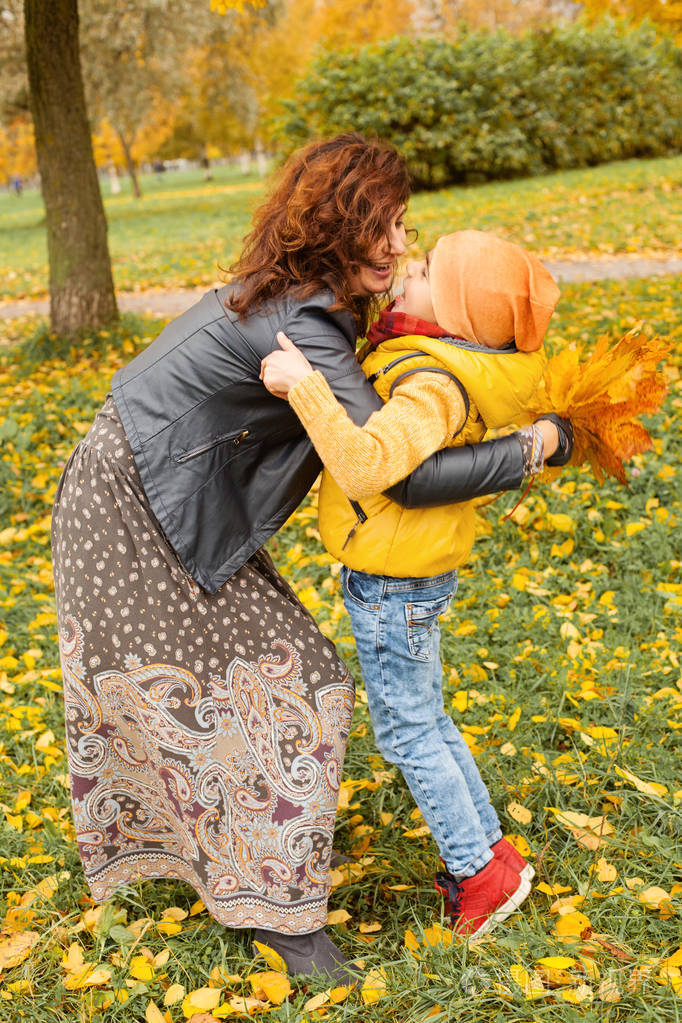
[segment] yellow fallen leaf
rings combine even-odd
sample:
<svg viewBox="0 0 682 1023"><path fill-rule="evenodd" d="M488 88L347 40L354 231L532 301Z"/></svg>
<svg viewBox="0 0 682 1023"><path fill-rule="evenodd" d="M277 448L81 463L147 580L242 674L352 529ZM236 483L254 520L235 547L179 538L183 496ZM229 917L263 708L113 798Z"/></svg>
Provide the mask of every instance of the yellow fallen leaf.
<svg viewBox="0 0 682 1023"><path fill-rule="evenodd" d="M240 983L242 979L241 975L228 973L222 964L213 968L209 974L210 981L209 986L214 987L223 987Z"/></svg>
<svg viewBox="0 0 682 1023"><path fill-rule="evenodd" d="M353 987L342 985L334 988L329 991L329 996L330 1000L333 1004L337 1004L345 1000L353 989Z"/></svg>
<svg viewBox="0 0 682 1023"><path fill-rule="evenodd" d="M154 975L154 968L144 955L137 955L132 958L129 965L129 973L132 978L142 981L147 981L153 979Z"/></svg>
<svg viewBox="0 0 682 1023"><path fill-rule="evenodd" d="M334 910L328 912L327 924L331 926L344 923L351 919L351 913L344 909Z"/></svg>
<svg viewBox="0 0 682 1023"><path fill-rule="evenodd" d="M430 829L427 824L422 826L414 829L407 830L403 832L404 837L411 838L419 838L424 837L431 834Z"/></svg>
<svg viewBox="0 0 682 1023"><path fill-rule="evenodd" d="M185 996L185 987L177 983L170 986L165 993L163 1001L165 1006L170 1006L182 1000Z"/></svg>
<svg viewBox="0 0 682 1023"><path fill-rule="evenodd" d="M516 850L525 858L528 858L531 854L531 848L527 840L524 836L516 834L507 834L505 837L508 842L513 845Z"/></svg>
<svg viewBox="0 0 682 1023"><path fill-rule="evenodd" d="M431 947L441 944L447 946L451 945L453 941L453 934L452 930L439 924L434 925L424 929L424 946Z"/></svg>
<svg viewBox="0 0 682 1023"><path fill-rule="evenodd" d="M412 955L419 959L422 957L419 953L420 944L415 934L409 929L407 929L404 934L404 943L406 948L410 951Z"/></svg>
<svg viewBox="0 0 682 1023"><path fill-rule="evenodd" d="M306 1012L311 1013L329 1003L330 999L330 995L328 991L323 991L307 1000L303 1007Z"/></svg>
<svg viewBox="0 0 682 1023"><path fill-rule="evenodd" d="M157 931L161 934L171 936L181 932L182 930L182 925L178 922L167 920L162 920L157 925Z"/></svg>
<svg viewBox="0 0 682 1023"><path fill-rule="evenodd" d="M361 992L361 996L362 1000L365 1005L373 1004L386 996L386 980L384 971L380 968L369 970L363 981Z"/></svg>
<svg viewBox="0 0 682 1023"><path fill-rule="evenodd" d="M659 912L664 919L668 919L675 915L675 909L670 898L669 893L660 887L652 886L641 890L638 894L638 899L644 905L646 909Z"/></svg>
<svg viewBox="0 0 682 1023"><path fill-rule="evenodd" d="M547 512L547 521L550 527L558 531L571 532L575 527L575 522L570 516L564 513L553 513Z"/></svg>
<svg viewBox="0 0 682 1023"><path fill-rule="evenodd" d="M186 1018L189 1019L196 1013L208 1010L209 1011L217 1007L221 998L220 990L214 988L204 987L189 992L182 1002L182 1010Z"/></svg>
<svg viewBox="0 0 682 1023"><path fill-rule="evenodd" d="M555 926L556 934L561 937L570 939L588 937L592 929L590 920L585 914L576 911L563 914L558 917Z"/></svg>
<svg viewBox="0 0 682 1023"><path fill-rule="evenodd" d="M563 915L573 912L585 903L585 896L578 893L570 896L564 896L557 899L549 906L549 911L552 916L557 915Z"/></svg>
<svg viewBox="0 0 682 1023"><path fill-rule="evenodd" d="M44 878L35 886L34 891L45 899L50 899L58 889L58 881L56 875L52 874Z"/></svg>
<svg viewBox="0 0 682 1023"><path fill-rule="evenodd" d="M609 1003L615 1003L621 1001L621 994L618 986L613 979L607 977L602 980L599 986L598 992L598 996L601 1001Z"/></svg>
<svg viewBox="0 0 682 1023"><path fill-rule="evenodd" d="M540 977L534 971L531 975L521 964L512 964L509 969L511 977L518 985L521 989L526 1000L533 1000L544 996L548 993L545 988Z"/></svg>
<svg viewBox="0 0 682 1023"><path fill-rule="evenodd" d="M656 782L646 782L639 778L629 770L615 766L614 770L617 775L628 781L640 792L646 795L662 797L668 794L668 789L666 785Z"/></svg>
<svg viewBox="0 0 682 1023"><path fill-rule="evenodd" d="M179 907L170 907L162 912L162 920L182 921L187 918L188 912Z"/></svg>
<svg viewBox="0 0 682 1023"><path fill-rule="evenodd" d="M595 869L598 879L602 882L609 883L615 881L617 877L617 868L608 862L604 857L600 857L597 861Z"/></svg>
<svg viewBox="0 0 682 1023"><path fill-rule="evenodd" d="M373 933L381 930L382 926L380 922L377 921L369 923L360 923L359 928L360 933Z"/></svg>
<svg viewBox="0 0 682 1023"><path fill-rule="evenodd" d="M577 960L571 957L565 956L551 956L547 957L543 957L537 960L537 964L553 969L567 970L576 965Z"/></svg>
<svg viewBox="0 0 682 1023"><path fill-rule="evenodd" d="M145 1012L145 1020L149 1023L166 1023L166 1018L154 1002L150 1000L147 1005Z"/></svg>
<svg viewBox="0 0 682 1023"><path fill-rule="evenodd" d="M587 985L580 985L575 988L567 990L560 990L554 993L568 1003L580 1004L593 1001L594 997L592 989Z"/></svg>
<svg viewBox="0 0 682 1023"><path fill-rule="evenodd" d="M241 995L237 995L224 1004L229 1008L236 1011L242 1015L250 1015L254 1012L271 1008L269 1002L260 1000L256 998ZM223 1014L223 1005L215 1010L215 1014L219 1016Z"/></svg>
<svg viewBox="0 0 682 1023"><path fill-rule="evenodd" d="M537 969L540 975L550 988L562 987L574 984L575 978L568 970L554 967L550 967L537 963Z"/></svg>
<svg viewBox="0 0 682 1023"><path fill-rule="evenodd" d="M520 706L517 706L515 710L510 717L507 726L509 731L514 731L520 719L522 711Z"/></svg>
<svg viewBox="0 0 682 1023"><path fill-rule="evenodd" d="M508 814L518 823L525 825L531 822L532 818L532 812L517 802L513 801L508 804L507 809Z"/></svg>
<svg viewBox="0 0 682 1023"><path fill-rule="evenodd" d="M259 999L279 1005L291 994L293 990L287 976L283 973L275 971L267 971L254 974L248 978L252 988L254 996Z"/></svg>
<svg viewBox="0 0 682 1023"><path fill-rule="evenodd" d="M26 931L11 934L7 937L0 938L0 971L12 968L25 960L40 939L40 934L35 931Z"/></svg>
<svg viewBox="0 0 682 1023"><path fill-rule="evenodd" d="M599 980L600 976L599 968L592 958L587 955L580 955L580 963L585 974L590 980L595 981Z"/></svg>
<svg viewBox="0 0 682 1023"><path fill-rule="evenodd" d="M267 965L273 970L283 973L287 972L286 964L282 956L269 946L258 941L254 941L253 944L256 948L260 957L264 959Z"/></svg>
<svg viewBox="0 0 682 1023"><path fill-rule="evenodd" d="M593 851L599 848L613 833L614 829L605 816L591 817L583 813L575 811L565 811L550 807L548 808L555 816L557 821L570 830L573 836L578 843Z"/></svg>
<svg viewBox="0 0 682 1023"><path fill-rule="evenodd" d="M79 990L88 987L92 987L106 985L111 981L112 974L109 969L102 967L95 967L87 963L82 971L67 974L63 982L65 988L69 990Z"/></svg>
<svg viewBox="0 0 682 1023"><path fill-rule="evenodd" d="M671 967L676 967L674 968L682 967L682 946L673 953L662 962Z"/></svg>
<svg viewBox="0 0 682 1023"><path fill-rule="evenodd" d="M558 884L550 885L543 881L539 883L535 886L536 890L555 898L561 895L572 891L571 887Z"/></svg>
<svg viewBox="0 0 682 1023"><path fill-rule="evenodd" d="M87 987L93 987L108 984L111 979L111 971L103 967L99 967L85 961L81 947L77 942L73 942L69 948L68 952L62 955L62 965L67 975L63 982L65 987L70 990L77 990Z"/></svg>

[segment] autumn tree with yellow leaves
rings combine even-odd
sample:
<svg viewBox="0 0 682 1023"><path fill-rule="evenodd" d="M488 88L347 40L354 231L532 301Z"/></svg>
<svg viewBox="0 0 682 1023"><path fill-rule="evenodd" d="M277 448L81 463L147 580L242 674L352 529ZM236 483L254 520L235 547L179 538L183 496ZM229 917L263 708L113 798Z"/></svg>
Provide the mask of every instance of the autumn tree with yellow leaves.
<svg viewBox="0 0 682 1023"><path fill-rule="evenodd" d="M608 16L632 21L636 23L648 19L663 32L673 36L678 45L682 45L682 0L582 0L582 6L587 17L592 21L598 21Z"/></svg>

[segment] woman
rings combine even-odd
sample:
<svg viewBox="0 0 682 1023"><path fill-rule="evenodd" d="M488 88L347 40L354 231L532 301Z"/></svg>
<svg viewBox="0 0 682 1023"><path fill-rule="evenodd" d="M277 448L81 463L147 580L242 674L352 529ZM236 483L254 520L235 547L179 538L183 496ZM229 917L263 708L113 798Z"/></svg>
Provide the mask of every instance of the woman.
<svg viewBox="0 0 682 1023"><path fill-rule="evenodd" d="M325 935L329 864L340 776L353 705L353 682L333 649L261 548L300 503L320 470L319 459L292 409L266 391L259 378L262 358L276 347L275 334L284 330L323 374L354 421L361 425L382 404L354 358L356 334L365 330L376 301L390 285L395 260L406 249L403 216L409 191L407 170L395 150L351 134L311 145L289 159L271 196L258 211L231 285L210 293L164 329L155 342L113 378L113 393L67 464L57 493L53 523L53 550L74 815L79 850L92 895L100 902L128 882L151 877L180 877L197 889L213 918L231 927L256 927L256 937L279 950L293 972L343 973L344 956ZM524 470L520 443L513 436L470 450L440 452L390 491L397 501L415 506L447 502L519 485Z"/></svg>

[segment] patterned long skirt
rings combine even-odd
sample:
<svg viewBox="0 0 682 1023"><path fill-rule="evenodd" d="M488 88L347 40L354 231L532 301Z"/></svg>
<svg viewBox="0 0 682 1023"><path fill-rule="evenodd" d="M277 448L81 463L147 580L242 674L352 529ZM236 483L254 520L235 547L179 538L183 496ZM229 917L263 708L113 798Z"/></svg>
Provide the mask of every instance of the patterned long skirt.
<svg viewBox="0 0 682 1023"><path fill-rule="evenodd" d="M258 926L287 933L308 933L326 923L328 872L341 772L353 706L353 684L347 670L265 552L258 552L212 596L193 582L166 541L148 502L111 396L72 455L60 482L53 518L53 552L74 818L80 855L93 897L102 902L124 884L154 877L180 878L194 887L215 919L232 927Z"/></svg>

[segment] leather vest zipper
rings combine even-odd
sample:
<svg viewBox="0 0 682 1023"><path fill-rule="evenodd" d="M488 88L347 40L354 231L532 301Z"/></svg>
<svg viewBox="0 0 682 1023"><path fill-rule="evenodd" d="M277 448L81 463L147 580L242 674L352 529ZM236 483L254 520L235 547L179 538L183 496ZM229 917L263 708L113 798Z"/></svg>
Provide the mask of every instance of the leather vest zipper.
<svg viewBox="0 0 682 1023"><path fill-rule="evenodd" d="M249 430L244 430L237 434L229 434L221 436L201 446L179 455L174 456L174 461L180 464L199 456L232 439L235 446L248 436Z"/></svg>

